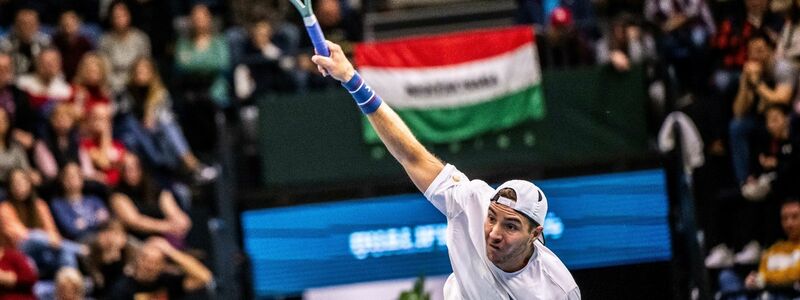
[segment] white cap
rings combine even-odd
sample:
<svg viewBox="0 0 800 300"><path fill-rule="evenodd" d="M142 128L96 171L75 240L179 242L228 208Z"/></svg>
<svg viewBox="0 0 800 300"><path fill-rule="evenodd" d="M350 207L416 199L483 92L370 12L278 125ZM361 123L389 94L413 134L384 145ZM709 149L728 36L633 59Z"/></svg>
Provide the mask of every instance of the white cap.
<svg viewBox="0 0 800 300"><path fill-rule="evenodd" d="M548 205L547 199L541 189L529 181L517 180L512 180L504 183L495 190L496 193L503 189L508 188L512 189L516 194L516 201L500 196L496 202L513 209L528 217L540 225L544 226L545 216L547 215ZM538 238L544 245L545 242L543 232Z"/></svg>

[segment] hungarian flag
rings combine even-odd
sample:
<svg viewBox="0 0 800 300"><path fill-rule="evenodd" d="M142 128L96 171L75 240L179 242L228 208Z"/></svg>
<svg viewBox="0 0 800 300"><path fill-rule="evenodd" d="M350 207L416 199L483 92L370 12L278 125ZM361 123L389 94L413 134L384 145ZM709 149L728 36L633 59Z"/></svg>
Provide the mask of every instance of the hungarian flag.
<svg viewBox="0 0 800 300"><path fill-rule="evenodd" d="M355 48L355 59L361 74L370 85L404 120L418 139L424 143L446 143L468 139L484 133L510 128L527 120L543 118L545 113L540 70L534 39L533 31L529 26L473 31L442 35L360 44ZM377 143L380 139L365 119L364 136L367 143Z"/></svg>

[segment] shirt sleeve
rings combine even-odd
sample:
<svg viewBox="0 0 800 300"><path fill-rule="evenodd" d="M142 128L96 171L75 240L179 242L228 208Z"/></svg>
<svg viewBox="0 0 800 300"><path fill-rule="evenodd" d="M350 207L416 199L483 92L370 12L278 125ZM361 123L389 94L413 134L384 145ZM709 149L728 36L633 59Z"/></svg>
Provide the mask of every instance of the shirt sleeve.
<svg viewBox="0 0 800 300"><path fill-rule="evenodd" d="M470 185L473 185L466 176L452 165L447 164L442 170L424 193L425 197L442 213L449 218L455 217L464 210L464 205L471 195L476 189Z"/></svg>
<svg viewBox="0 0 800 300"><path fill-rule="evenodd" d="M565 298L567 300L579 300L581 299L581 295L579 287L576 286L575 288L568 292Z"/></svg>

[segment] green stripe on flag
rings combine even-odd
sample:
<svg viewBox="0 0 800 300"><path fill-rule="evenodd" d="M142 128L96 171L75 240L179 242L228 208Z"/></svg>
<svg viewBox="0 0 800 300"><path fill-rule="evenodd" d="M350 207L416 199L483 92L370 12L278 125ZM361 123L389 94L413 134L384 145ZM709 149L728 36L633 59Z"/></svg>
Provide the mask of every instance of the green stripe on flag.
<svg viewBox="0 0 800 300"><path fill-rule="evenodd" d="M496 98L489 101L474 105L450 108L436 109L411 109L397 110L398 114L406 123L420 142L437 144L454 142L468 139L484 133L510 128L527 120L538 120L544 118L546 112L543 93L541 85L535 85L523 90ZM379 137L365 117L364 122L364 138L366 143L371 144L380 143Z"/></svg>

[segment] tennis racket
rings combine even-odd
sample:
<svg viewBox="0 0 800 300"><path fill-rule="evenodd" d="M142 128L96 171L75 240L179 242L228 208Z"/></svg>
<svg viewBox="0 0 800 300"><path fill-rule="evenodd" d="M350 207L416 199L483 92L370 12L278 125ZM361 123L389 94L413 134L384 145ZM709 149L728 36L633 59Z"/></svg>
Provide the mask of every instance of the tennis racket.
<svg viewBox="0 0 800 300"><path fill-rule="evenodd" d="M325 42L325 38L312 9L311 0L289 0L295 7L303 18L304 23L309 36L318 55L326 56L330 56L329 50Z"/></svg>

